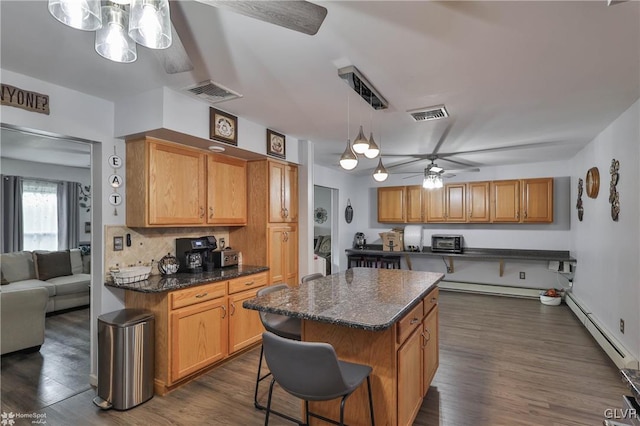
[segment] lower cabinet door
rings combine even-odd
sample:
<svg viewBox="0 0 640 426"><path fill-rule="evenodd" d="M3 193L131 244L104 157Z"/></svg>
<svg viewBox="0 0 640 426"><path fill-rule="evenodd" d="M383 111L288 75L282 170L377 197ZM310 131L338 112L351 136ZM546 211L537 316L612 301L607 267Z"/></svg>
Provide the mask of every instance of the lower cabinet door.
<svg viewBox="0 0 640 426"><path fill-rule="evenodd" d="M223 297L172 311L170 315L171 369L171 379L172 383L222 359L228 354L228 317L226 305L228 301Z"/></svg>
<svg viewBox="0 0 640 426"><path fill-rule="evenodd" d="M256 297L257 289L252 290L229 296L229 353L231 354L248 346L255 342L259 341L264 330L259 315L258 311L246 309L242 307L243 301Z"/></svg>
<svg viewBox="0 0 640 426"><path fill-rule="evenodd" d="M424 348L423 349L423 396L427 394L431 382L439 365L439 354L438 331L438 306L435 306L423 321Z"/></svg>
<svg viewBox="0 0 640 426"><path fill-rule="evenodd" d="M402 426L407 425L411 425L422 403L422 383L421 366L422 360L421 331L421 327L417 327L416 329L404 343L397 352L398 378L398 425Z"/></svg>

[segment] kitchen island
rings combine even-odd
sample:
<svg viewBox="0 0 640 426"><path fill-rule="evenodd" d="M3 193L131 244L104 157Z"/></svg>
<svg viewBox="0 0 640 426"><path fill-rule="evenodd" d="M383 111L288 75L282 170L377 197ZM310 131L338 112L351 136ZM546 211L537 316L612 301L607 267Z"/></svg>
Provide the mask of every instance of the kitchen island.
<svg viewBox="0 0 640 426"><path fill-rule="evenodd" d="M444 277L441 273L365 268L353 268L344 272L304 283L299 286L245 301L243 307L302 319L302 340L307 341L319 341L331 343L341 359L373 366L372 387L376 423L386 425L410 425L414 420L438 365L438 294L437 283ZM345 407L346 423L356 425L370 424L366 387L362 386L350 397ZM339 411L339 399L327 402L311 402L310 410L334 419Z"/></svg>

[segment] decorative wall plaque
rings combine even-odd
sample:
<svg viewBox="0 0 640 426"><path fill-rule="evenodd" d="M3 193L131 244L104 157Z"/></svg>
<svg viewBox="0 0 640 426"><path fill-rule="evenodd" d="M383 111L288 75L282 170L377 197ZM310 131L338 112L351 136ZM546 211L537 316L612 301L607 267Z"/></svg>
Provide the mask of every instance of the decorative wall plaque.
<svg viewBox="0 0 640 426"><path fill-rule="evenodd" d="M619 180L619 168L620 164L618 160L612 159L610 170L611 179L610 184L610 192L609 201L611 204L611 216L613 221L618 221L620 209L620 205L619 194L616 187Z"/></svg>
<svg viewBox="0 0 640 426"><path fill-rule="evenodd" d="M579 177L578 182L578 196L577 201L576 208L578 211L578 217L579 221L583 221L583 214L584 212L582 198L581 199L583 192L583 179Z"/></svg>

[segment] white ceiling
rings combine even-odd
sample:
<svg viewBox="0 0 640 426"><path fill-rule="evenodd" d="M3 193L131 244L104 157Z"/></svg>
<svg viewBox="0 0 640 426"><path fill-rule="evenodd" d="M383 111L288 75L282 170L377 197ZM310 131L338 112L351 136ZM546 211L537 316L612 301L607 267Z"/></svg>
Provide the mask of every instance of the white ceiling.
<svg viewBox="0 0 640 426"><path fill-rule="evenodd" d="M173 19L179 30L182 15L191 32L180 35L196 67L193 72L168 76L151 50L139 47L137 63L120 65L101 58L93 49L94 34L65 27L48 14L46 1L0 1L1 27L0 63L3 68L113 101L162 86L179 89L209 78L244 95L241 99L218 103L217 107L293 137L314 141L316 163L334 167L347 141L347 96L351 97L349 138L354 139L361 122L368 136L373 121L374 136L382 148L385 165L407 162L411 157L386 156L456 152L528 144L544 143L543 147L455 156L451 159L478 166L522 163L571 158L640 96L640 2L631 1L610 6L604 1L503 2L369 1L320 2L329 12L318 33L312 37L196 2L180 1ZM389 110L374 111L337 76L337 68L354 64L389 102ZM444 103L452 117L434 122L415 123L405 111ZM355 172L370 172L378 161L363 159ZM398 171L420 170L427 161L391 170ZM449 168L459 167L442 159L437 163Z"/></svg>

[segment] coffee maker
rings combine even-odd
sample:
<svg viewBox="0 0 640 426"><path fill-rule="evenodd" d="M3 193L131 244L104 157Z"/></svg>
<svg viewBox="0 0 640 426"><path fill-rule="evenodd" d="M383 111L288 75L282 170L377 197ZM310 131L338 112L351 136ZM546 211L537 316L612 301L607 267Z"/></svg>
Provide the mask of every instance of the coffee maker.
<svg viewBox="0 0 640 426"><path fill-rule="evenodd" d="M215 255L216 250L218 246L215 236L204 236L199 239L205 240L207 246L203 253L203 265L204 271L208 272L212 271L217 267Z"/></svg>
<svg viewBox="0 0 640 426"><path fill-rule="evenodd" d="M357 232L354 237L353 244L353 248L356 249L363 249L366 244L365 234L361 232Z"/></svg>
<svg viewBox="0 0 640 426"><path fill-rule="evenodd" d="M180 265L179 272L194 273L198 273L203 272L203 266L209 246L209 241L205 238L176 238L176 257Z"/></svg>

